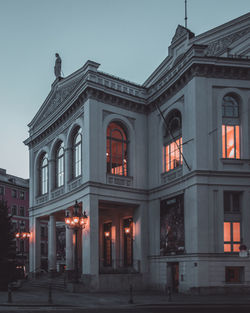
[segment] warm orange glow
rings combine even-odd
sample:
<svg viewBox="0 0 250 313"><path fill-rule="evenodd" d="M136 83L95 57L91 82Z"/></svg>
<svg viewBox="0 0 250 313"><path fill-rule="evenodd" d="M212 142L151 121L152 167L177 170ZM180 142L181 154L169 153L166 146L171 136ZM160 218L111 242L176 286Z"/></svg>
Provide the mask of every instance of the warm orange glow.
<svg viewBox="0 0 250 313"><path fill-rule="evenodd" d="M163 147L163 170L167 172L181 165L183 161L182 160L182 138L181 138Z"/></svg>
<svg viewBox="0 0 250 313"><path fill-rule="evenodd" d="M233 247L233 251L236 252L240 252L240 244L234 244Z"/></svg>
<svg viewBox="0 0 250 313"><path fill-rule="evenodd" d="M70 222L70 218L65 218L65 222L66 224L70 224L71 220Z"/></svg>
<svg viewBox="0 0 250 313"><path fill-rule="evenodd" d="M20 237L20 233L16 233L16 238L19 238Z"/></svg>
<svg viewBox="0 0 250 313"><path fill-rule="evenodd" d="M26 235L28 234L24 233L23 233L22 237L25 238L26 238Z"/></svg>
<svg viewBox="0 0 250 313"><path fill-rule="evenodd" d="M229 222L224 222L224 242L228 242L231 241L231 223Z"/></svg>
<svg viewBox="0 0 250 313"><path fill-rule="evenodd" d="M104 232L104 236L107 238L110 237L110 232L106 231L108 232Z"/></svg>
<svg viewBox="0 0 250 313"><path fill-rule="evenodd" d="M224 244L224 252L231 252L231 244Z"/></svg>
<svg viewBox="0 0 250 313"><path fill-rule="evenodd" d="M31 235L29 234L31 233L27 233L27 236L29 239Z"/></svg>
<svg viewBox="0 0 250 313"><path fill-rule="evenodd" d="M75 224L79 223L79 217L75 216L74 218L73 216L73 221Z"/></svg>
<svg viewBox="0 0 250 313"><path fill-rule="evenodd" d="M238 125L234 126L224 125L222 125L222 157L225 158L235 158L239 159L240 157L240 144L239 127Z"/></svg>
<svg viewBox="0 0 250 313"><path fill-rule="evenodd" d="M124 230L126 234L129 234L130 232L130 228L129 227L125 227Z"/></svg>
<svg viewBox="0 0 250 313"><path fill-rule="evenodd" d="M235 242L239 241L237 242L240 242L240 223L238 222L234 222L233 225L233 241Z"/></svg>

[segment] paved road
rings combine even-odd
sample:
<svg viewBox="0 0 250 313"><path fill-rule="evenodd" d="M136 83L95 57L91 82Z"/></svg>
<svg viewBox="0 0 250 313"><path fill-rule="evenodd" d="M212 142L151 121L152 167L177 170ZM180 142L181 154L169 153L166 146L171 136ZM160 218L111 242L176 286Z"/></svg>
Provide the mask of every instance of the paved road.
<svg viewBox="0 0 250 313"><path fill-rule="evenodd" d="M0 313L6 313L40 313L44 312L45 313L82 313L202 313L221 313L225 312L230 313L243 313L250 312L250 305L229 305L231 306L223 305L213 305L209 306L197 305L189 305L185 306L181 305L173 305L171 306L136 306L124 308L114 308L110 309L104 308L99 309L95 308L79 308L67 307L69 308L61 307L0 307Z"/></svg>

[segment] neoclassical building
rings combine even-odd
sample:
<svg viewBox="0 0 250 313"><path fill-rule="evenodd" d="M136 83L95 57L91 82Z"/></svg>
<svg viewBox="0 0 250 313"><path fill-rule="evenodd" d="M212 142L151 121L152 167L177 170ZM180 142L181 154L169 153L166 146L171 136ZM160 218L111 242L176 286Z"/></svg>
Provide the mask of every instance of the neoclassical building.
<svg viewBox="0 0 250 313"><path fill-rule="evenodd" d="M201 292L222 291L233 286L250 287L250 262L248 256L240 257L239 250L250 248L250 135L250 15L249 13L197 36L188 29L179 25L171 42L168 55L142 86L100 71L97 63L88 60L79 70L64 78L57 77L47 98L29 125L29 137L24 143L29 146L30 162L30 271L35 273L40 267L40 221L49 220L48 242L48 270L56 271L56 224L64 222L66 211L71 215L76 200L88 217L87 226L77 233L77 244L80 284L88 290L98 290L127 289L131 282L135 288L163 288L167 285L180 292ZM75 235L71 229L66 228L66 272L74 271L75 261Z"/></svg>

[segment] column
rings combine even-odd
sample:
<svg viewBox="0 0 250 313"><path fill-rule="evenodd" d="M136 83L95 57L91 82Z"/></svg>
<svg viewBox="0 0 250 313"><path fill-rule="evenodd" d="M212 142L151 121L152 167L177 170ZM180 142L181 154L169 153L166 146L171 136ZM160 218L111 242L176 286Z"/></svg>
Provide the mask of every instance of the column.
<svg viewBox="0 0 250 313"><path fill-rule="evenodd" d="M93 280L97 283L98 279L99 269L99 215L98 198L94 196L86 195L82 200L82 209L86 211L88 218L88 223L86 227L82 232L82 271L83 275L91 275Z"/></svg>
<svg viewBox="0 0 250 313"><path fill-rule="evenodd" d="M35 217L30 217L29 221L30 225L30 230L31 236L29 240L29 271L32 276L37 272L39 272L40 268L40 221Z"/></svg>
<svg viewBox="0 0 250 313"><path fill-rule="evenodd" d="M66 227L66 271L72 271L74 269L73 262L73 230Z"/></svg>
<svg viewBox="0 0 250 313"><path fill-rule="evenodd" d="M48 231L48 270L51 272L55 272L56 270L56 223L55 216L51 215L50 215Z"/></svg>
<svg viewBox="0 0 250 313"><path fill-rule="evenodd" d="M65 151L65 175L64 180L65 178L65 185L67 189L68 183L71 179L72 175L71 171L72 165L72 160L71 155L72 149L68 148L65 148L64 153ZM66 190L65 191L66 193Z"/></svg>
<svg viewBox="0 0 250 313"><path fill-rule="evenodd" d="M139 207L137 207L134 211L133 220L134 224L133 237L134 239L133 250L134 268L140 272L146 272L147 270L147 259L148 239L149 233L147 223L147 207L146 203L142 202Z"/></svg>
<svg viewBox="0 0 250 313"><path fill-rule="evenodd" d="M55 189L56 183L55 181L56 177L55 172L56 174L55 163L55 159L50 159L49 161L49 165L48 172L49 170L48 176L49 180L48 185L49 183L48 189L49 195L51 195L51 191Z"/></svg>

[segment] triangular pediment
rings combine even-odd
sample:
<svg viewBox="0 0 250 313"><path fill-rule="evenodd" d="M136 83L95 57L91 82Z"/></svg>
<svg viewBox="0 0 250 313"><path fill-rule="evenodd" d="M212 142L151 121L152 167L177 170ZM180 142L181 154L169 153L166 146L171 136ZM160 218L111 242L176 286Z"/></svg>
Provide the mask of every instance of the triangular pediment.
<svg viewBox="0 0 250 313"><path fill-rule="evenodd" d="M176 29L175 34L172 39L171 44L175 43L177 41L181 38L183 37L183 39L186 38L190 39L190 38L194 37L194 33L193 33L188 29L180 25L178 25Z"/></svg>
<svg viewBox="0 0 250 313"><path fill-rule="evenodd" d="M74 93L74 91L80 83L81 79L81 77L77 77L79 78L73 80L66 83L63 82L63 80L56 82L52 85L52 89L42 106L40 111L37 116L35 122L34 120L33 128L37 128L35 127L39 125L39 126L45 122L49 116L53 115L53 113L58 111L59 110L63 109L65 103L67 103L67 99L69 99Z"/></svg>

